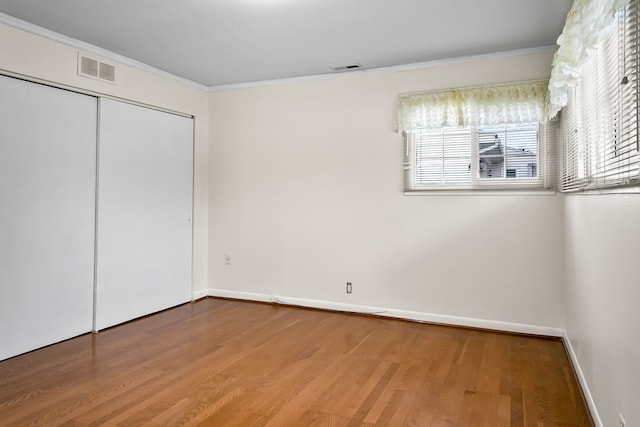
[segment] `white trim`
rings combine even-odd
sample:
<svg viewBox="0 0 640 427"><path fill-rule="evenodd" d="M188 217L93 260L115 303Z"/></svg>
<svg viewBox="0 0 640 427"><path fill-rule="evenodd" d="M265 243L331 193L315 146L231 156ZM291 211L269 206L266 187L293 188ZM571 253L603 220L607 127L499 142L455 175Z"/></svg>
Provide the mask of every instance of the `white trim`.
<svg viewBox="0 0 640 427"><path fill-rule="evenodd" d="M205 297L209 296L208 290L206 289L202 289L204 290L193 291L192 296L192 301L195 301Z"/></svg>
<svg viewBox="0 0 640 427"><path fill-rule="evenodd" d="M563 335L562 338L574 368L580 384L580 386L587 402L588 408L596 427L604 427L601 419L593 396L590 391L589 386L571 342L571 341L566 331L563 331Z"/></svg>
<svg viewBox="0 0 640 427"><path fill-rule="evenodd" d="M507 189L503 190L495 189L477 189L441 190L432 189L434 190L422 190L404 191L402 195L409 196L433 196L437 195L442 196L485 196L489 195L496 196L552 196L556 195L556 190L543 190L539 189L535 190L517 190L515 189L511 190Z"/></svg>
<svg viewBox="0 0 640 427"><path fill-rule="evenodd" d="M136 101L132 99L124 98L113 95L107 93L90 90L79 86L74 86L61 83L24 74L18 73L8 70L0 68L0 76L4 76L11 77L33 83L49 86L55 88L89 96L114 100L125 103L163 112L170 114L177 115L182 117L196 119L193 114L173 110L159 106Z"/></svg>
<svg viewBox="0 0 640 427"><path fill-rule="evenodd" d="M618 195L623 194L636 194L640 193L640 184L635 184L630 186L616 186L598 189L591 189L587 188L583 189L579 189L575 191L567 191L563 192L563 194L572 196L577 195L587 196L590 195L610 195L614 194Z"/></svg>
<svg viewBox="0 0 640 427"><path fill-rule="evenodd" d="M488 60L506 57L526 55L540 53L548 53L557 51L557 45L514 50L485 54L473 55L442 59L410 64L364 69L353 71L321 74L288 78L265 80L241 83L208 86L207 91L212 92L279 85L290 83L332 79L347 78L357 75L388 72L400 72L425 69L436 67L469 62L479 60Z"/></svg>
<svg viewBox="0 0 640 427"><path fill-rule="evenodd" d="M162 70L141 62L80 40L58 33L4 13L0 11L0 23L58 42L84 51L89 52L120 63L126 65L167 78L192 87L202 90L207 90L207 86Z"/></svg>
<svg viewBox="0 0 640 427"><path fill-rule="evenodd" d="M208 288L207 296L230 298L244 300L266 302L275 302L283 304L337 311L377 315L383 317L411 320L421 322L449 325L462 326L501 331L546 336L563 337L565 332L561 329L534 325L447 315L403 310L380 307L350 304L319 300L254 293Z"/></svg>

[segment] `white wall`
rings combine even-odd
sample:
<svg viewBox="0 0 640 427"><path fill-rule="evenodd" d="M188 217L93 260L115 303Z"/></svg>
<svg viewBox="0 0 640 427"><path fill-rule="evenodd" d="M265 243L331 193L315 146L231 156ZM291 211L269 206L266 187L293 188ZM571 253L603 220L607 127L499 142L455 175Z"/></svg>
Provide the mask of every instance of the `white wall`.
<svg viewBox="0 0 640 427"><path fill-rule="evenodd" d="M640 312L637 307L640 300L640 274L638 252L640 241L640 194L626 195L574 195L565 197L566 254L566 328L604 426L618 426L618 414L623 413L628 426L640 426L640 408L637 401L640 396Z"/></svg>
<svg viewBox="0 0 640 427"><path fill-rule="evenodd" d="M363 72L325 79L293 81L262 87L224 90L210 94L210 218L209 287L217 290L281 296L511 322L557 328L564 328L564 312L562 298L563 256L562 207L558 197L516 195L402 196L402 149L400 136L393 132L396 99L400 93L548 78L551 56L548 52L448 62L419 70ZM345 281L353 281L353 295L345 294ZM231 254L232 265L224 265L225 253Z"/></svg>
<svg viewBox="0 0 640 427"><path fill-rule="evenodd" d="M208 100L206 90L107 59L103 61L116 65L116 73L117 85L77 76L77 59L78 49L8 25L0 23L0 73L15 75L28 79L48 82L53 85L120 98L195 116L194 209L194 248L193 271L194 290L198 292L207 288L208 236L208 150L209 140ZM92 58L97 56L89 53Z"/></svg>

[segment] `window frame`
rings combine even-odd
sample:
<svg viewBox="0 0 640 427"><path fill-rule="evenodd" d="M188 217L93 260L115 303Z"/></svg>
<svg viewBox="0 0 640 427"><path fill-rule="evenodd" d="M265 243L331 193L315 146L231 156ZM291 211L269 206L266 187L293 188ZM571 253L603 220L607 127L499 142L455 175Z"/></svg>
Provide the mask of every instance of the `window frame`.
<svg viewBox="0 0 640 427"><path fill-rule="evenodd" d="M404 138L404 194L426 194L472 192L481 193L492 191L503 193L512 191L519 192L531 192L556 193L553 189L554 179L550 176L548 168L553 168L553 154L549 145L550 132L555 134L555 126L551 123L537 123L537 148L536 157L537 177L533 178L525 177L520 178L516 177L484 178L480 177L480 162L478 129L487 125L449 127L411 130L403 133ZM458 184L448 183L418 184L417 179L418 158L416 152L416 138L418 132L440 130L445 131L445 129L469 129L470 143L470 175L469 180ZM506 123L505 126L516 126L520 123ZM444 177L444 164L443 166L443 179Z"/></svg>

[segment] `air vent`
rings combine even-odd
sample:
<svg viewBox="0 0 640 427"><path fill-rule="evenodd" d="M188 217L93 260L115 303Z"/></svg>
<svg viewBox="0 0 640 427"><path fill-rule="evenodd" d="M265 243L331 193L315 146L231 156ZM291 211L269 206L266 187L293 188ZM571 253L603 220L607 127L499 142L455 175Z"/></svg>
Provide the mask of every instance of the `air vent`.
<svg viewBox="0 0 640 427"><path fill-rule="evenodd" d="M100 62L99 71L99 78L105 80L112 81L110 82L115 82L115 67L112 65Z"/></svg>
<svg viewBox="0 0 640 427"><path fill-rule="evenodd" d="M331 69L337 72L350 71L356 70L362 68L361 64L348 64L350 65L336 66L331 67Z"/></svg>
<svg viewBox="0 0 640 427"><path fill-rule="evenodd" d="M78 53L78 74L82 76L88 77L99 80L115 83L115 66L97 60Z"/></svg>
<svg viewBox="0 0 640 427"><path fill-rule="evenodd" d="M85 57L80 56L80 74L93 77L97 77L99 70L99 62L95 60Z"/></svg>

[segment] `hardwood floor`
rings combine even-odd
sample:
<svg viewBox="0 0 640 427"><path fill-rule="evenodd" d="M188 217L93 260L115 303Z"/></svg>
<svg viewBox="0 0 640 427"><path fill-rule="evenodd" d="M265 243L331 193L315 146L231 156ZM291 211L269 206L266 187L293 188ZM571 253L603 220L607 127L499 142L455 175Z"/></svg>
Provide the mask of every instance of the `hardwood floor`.
<svg viewBox="0 0 640 427"><path fill-rule="evenodd" d="M205 299L94 334L90 334L0 362L0 426L142 426L451 426L592 426L561 341L347 314L218 299Z"/></svg>

